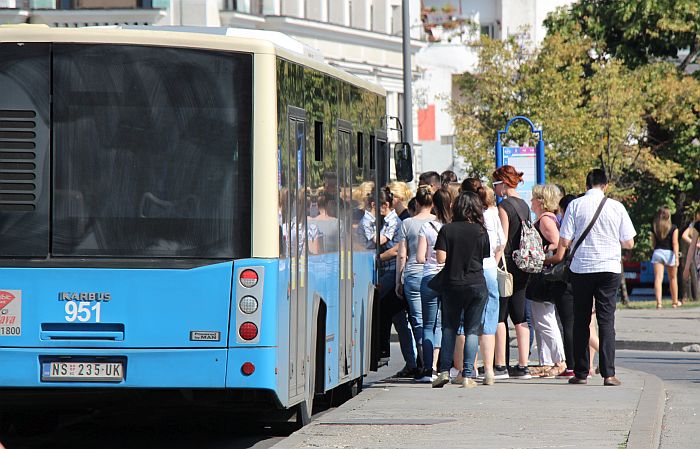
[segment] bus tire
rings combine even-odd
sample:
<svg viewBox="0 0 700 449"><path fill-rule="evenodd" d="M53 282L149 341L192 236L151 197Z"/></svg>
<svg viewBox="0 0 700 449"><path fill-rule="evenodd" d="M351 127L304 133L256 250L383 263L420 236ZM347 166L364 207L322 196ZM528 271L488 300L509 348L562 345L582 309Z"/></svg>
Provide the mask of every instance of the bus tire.
<svg viewBox="0 0 700 449"><path fill-rule="evenodd" d="M312 353L310 359L314 365L309 366L309 371L308 369L309 376L305 394L305 399L297 405L296 416L296 424L298 428L302 428L310 423L313 412L313 405L315 394L315 379L316 375L315 370L315 345L312 345Z"/></svg>
<svg viewBox="0 0 700 449"><path fill-rule="evenodd" d="M328 393L329 398L329 402L332 407L337 407L351 399L361 392L362 388L362 377L338 386Z"/></svg>
<svg viewBox="0 0 700 449"><path fill-rule="evenodd" d="M298 428L303 427L307 425L311 422L312 411L313 407L313 399L307 398L297 405L296 416L296 424Z"/></svg>
<svg viewBox="0 0 700 449"><path fill-rule="evenodd" d="M300 428L310 423L313 412L314 398L319 387L316 383L317 375L317 368L320 364L322 370L323 364L323 358L317 359L317 357L323 357L323 342L325 342L325 321L326 317L325 308L325 304L317 297L318 304L315 312L316 324L315 335L311 342L310 348L308 373L305 398L302 402L297 405L296 416L296 425Z"/></svg>

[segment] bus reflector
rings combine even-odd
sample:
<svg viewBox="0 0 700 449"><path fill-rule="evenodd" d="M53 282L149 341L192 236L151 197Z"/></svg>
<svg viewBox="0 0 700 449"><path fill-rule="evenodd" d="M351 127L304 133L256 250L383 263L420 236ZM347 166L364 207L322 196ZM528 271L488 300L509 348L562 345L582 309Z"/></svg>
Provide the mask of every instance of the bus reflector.
<svg viewBox="0 0 700 449"><path fill-rule="evenodd" d="M258 302L255 297L249 296L244 296L240 301L239 305L242 312L246 314L251 314L257 311L258 307Z"/></svg>
<svg viewBox="0 0 700 449"><path fill-rule="evenodd" d="M257 284L258 280L258 274L254 270L250 269L245 269L247 270L242 271L240 275L240 284L247 288L252 288Z"/></svg>
<svg viewBox="0 0 700 449"><path fill-rule="evenodd" d="M255 371L255 367L252 363L248 362L246 362L242 365L241 369L242 373L247 376L251 375Z"/></svg>
<svg viewBox="0 0 700 449"><path fill-rule="evenodd" d="M258 334L258 328L254 323L250 322L244 322L239 329L239 334L243 340L252 340L256 338Z"/></svg>

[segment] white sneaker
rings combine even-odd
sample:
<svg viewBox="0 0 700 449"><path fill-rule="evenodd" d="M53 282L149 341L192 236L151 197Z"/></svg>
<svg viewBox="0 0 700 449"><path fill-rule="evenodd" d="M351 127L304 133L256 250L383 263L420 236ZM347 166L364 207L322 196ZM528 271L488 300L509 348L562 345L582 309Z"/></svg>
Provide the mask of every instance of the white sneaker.
<svg viewBox="0 0 700 449"><path fill-rule="evenodd" d="M460 371L453 367L451 368L450 369L449 376L451 381L453 380L462 373Z"/></svg>

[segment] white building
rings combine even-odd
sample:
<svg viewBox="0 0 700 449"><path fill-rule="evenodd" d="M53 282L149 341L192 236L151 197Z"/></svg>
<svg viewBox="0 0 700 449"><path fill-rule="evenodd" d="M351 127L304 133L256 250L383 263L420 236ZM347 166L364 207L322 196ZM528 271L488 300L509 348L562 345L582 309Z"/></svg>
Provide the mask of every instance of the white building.
<svg viewBox="0 0 700 449"><path fill-rule="evenodd" d="M365 79L382 85L387 91L387 114L399 117L403 123L402 40L401 0L0 0L0 15L0 23L44 23L53 26L88 26L118 24L152 25L221 26L278 31L287 34L320 51L327 62ZM461 178L463 169L453 158L454 125L447 109L453 90L453 78L477 64L475 54L465 43L483 33L502 39L528 28L533 41L540 42L544 37L545 31L542 25L547 13L574 0L407 0L410 8L414 82L413 91L413 129L416 171L454 169ZM476 25L461 32L443 23L464 19ZM421 19L426 17L434 22L428 36ZM449 14L442 11L445 5L451 5ZM425 14L431 7L436 11Z"/></svg>
<svg viewBox="0 0 700 449"><path fill-rule="evenodd" d="M136 25L218 26L278 31L291 36L319 50L327 62L364 79L380 84L387 90L387 113L403 119L402 0L0 0L0 7L13 8L0 11L0 23L40 23L61 27L87 26L121 24ZM414 54L426 45L420 19L421 0L408 0L411 14L411 49Z"/></svg>

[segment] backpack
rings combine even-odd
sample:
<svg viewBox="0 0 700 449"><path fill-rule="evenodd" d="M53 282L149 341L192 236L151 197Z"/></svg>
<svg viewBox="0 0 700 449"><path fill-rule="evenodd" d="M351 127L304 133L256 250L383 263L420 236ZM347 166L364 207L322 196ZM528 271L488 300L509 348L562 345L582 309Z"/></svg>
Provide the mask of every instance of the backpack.
<svg viewBox="0 0 700 449"><path fill-rule="evenodd" d="M528 273L541 273L545 256L541 236L528 217L523 219L516 207L513 207L521 222L521 237L519 249L513 251L512 256L515 265L522 271Z"/></svg>

